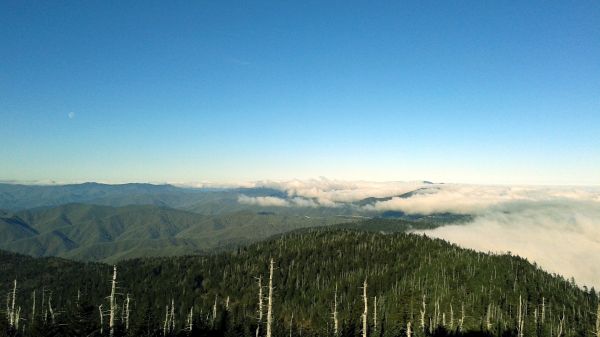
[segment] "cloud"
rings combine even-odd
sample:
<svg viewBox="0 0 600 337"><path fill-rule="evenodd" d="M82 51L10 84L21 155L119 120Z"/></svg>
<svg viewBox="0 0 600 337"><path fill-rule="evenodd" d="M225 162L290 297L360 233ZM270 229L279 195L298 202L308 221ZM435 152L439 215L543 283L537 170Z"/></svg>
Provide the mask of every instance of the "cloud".
<svg viewBox="0 0 600 337"><path fill-rule="evenodd" d="M69 112L67 115L69 119L71 119L75 118L76 115L75 112Z"/></svg>
<svg viewBox="0 0 600 337"><path fill-rule="evenodd" d="M238 198L238 202L242 204L256 205L264 207L317 207L321 206L321 205L310 199L303 198L299 197L288 199L284 199L277 197L268 196L262 197L251 197L244 195L240 195Z"/></svg>
<svg viewBox="0 0 600 337"><path fill-rule="evenodd" d="M320 205L326 207L337 207L343 204L358 201L370 197L389 197L403 194L428 185L422 182L382 182L352 181L332 180L324 178L319 179L280 181L261 181L253 183L255 187L263 187L276 189L284 192L290 197L300 197L313 200Z"/></svg>
<svg viewBox="0 0 600 337"><path fill-rule="evenodd" d="M251 197L244 195L240 195L238 198L238 202L242 204L256 205L264 207L276 206L277 207L287 207L291 205L287 200L281 198L268 196L262 197Z"/></svg>
<svg viewBox="0 0 600 337"><path fill-rule="evenodd" d="M386 201L382 201L364 207L368 210L382 211L393 210L402 211L409 214L429 214L446 212L475 215L485 213L492 207L511 202L526 202L535 201L539 202L550 201L600 201L600 189L581 187L544 187L508 186L458 185L448 184L425 188L417 192L409 198L394 198Z"/></svg>
<svg viewBox="0 0 600 337"><path fill-rule="evenodd" d="M260 205L298 206L307 203L315 206L335 207L369 197L392 197L392 199L378 202L362 207L364 211L379 211L396 210L411 214L428 214L448 212L473 215L473 220L466 224L445 226L430 230L418 232L430 236L444 239L464 247L487 252L510 252L536 262L545 270L568 277L573 276L580 285L584 284L600 288L600 187L493 186L450 184L428 184L420 182L351 182L322 179L304 181L297 180L281 182L257 182L253 186L277 189L286 192L287 198L262 197L242 200ZM405 192L412 192L409 196L397 197Z"/></svg>
<svg viewBox="0 0 600 337"><path fill-rule="evenodd" d="M573 200L582 196L576 193L575 198L558 200L534 201L513 201L497 205L479 213L472 222L467 224L446 226L418 232L429 236L444 239L464 247L486 252L510 252L536 262L545 270L569 277L573 276L579 284L591 285L600 288L600 204L596 201Z"/></svg>

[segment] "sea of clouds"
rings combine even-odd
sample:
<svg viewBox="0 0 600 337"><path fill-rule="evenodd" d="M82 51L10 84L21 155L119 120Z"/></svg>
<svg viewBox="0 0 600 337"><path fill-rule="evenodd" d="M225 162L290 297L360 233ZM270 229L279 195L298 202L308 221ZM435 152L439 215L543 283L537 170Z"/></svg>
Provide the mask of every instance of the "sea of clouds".
<svg viewBox="0 0 600 337"><path fill-rule="evenodd" d="M473 220L467 224L451 225L418 232L433 237L441 238L465 247L487 252L501 253L510 252L536 262L547 271L560 274L568 278L573 276L579 284L600 288L600 187L492 186L457 184L434 184L422 182L375 182L357 181L353 182L322 179L304 181L298 180L277 182L269 181L257 182L248 187L267 187L285 192L286 198L274 197L256 197L240 196L239 202L263 206L298 207L338 207L370 197L392 197L388 200L378 201L362 207L366 211L400 211L410 214L430 214L447 212L473 215ZM410 191L417 191L409 196L398 197Z"/></svg>

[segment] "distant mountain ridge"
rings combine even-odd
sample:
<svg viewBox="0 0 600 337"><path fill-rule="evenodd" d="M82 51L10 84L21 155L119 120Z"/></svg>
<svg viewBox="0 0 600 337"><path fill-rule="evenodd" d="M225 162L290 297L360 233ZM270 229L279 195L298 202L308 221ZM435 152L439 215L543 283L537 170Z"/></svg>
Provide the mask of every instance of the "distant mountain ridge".
<svg viewBox="0 0 600 337"><path fill-rule="evenodd" d="M436 187L420 188L397 196L382 198L366 198L357 202L336 205L331 207L317 206L315 199L312 206L299 206L289 201L297 197L288 195L285 191L265 187L214 189L186 188L169 185L140 184L136 183L115 185L86 183L66 185L26 185L0 184L0 248L34 256L57 256L80 260L112 262L128 258L193 254L229 248L263 239L269 236L303 228L326 226L358 221L370 218L384 218L392 220L392 230L412 227L405 224L420 222L419 226L436 226L470 220L470 216L446 213L426 215L409 214L399 211L380 211L368 206L395 198L410 198L421 193L428 193ZM240 202L241 197L261 200L275 198L282 200L287 206L254 204Z"/></svg>
<svg viewBox="0 0 600 337"><path fill-rule="evenodd" d="M129 258L149 256L165 256L180 255L210 251L234 246L242 243L260 240L272 235L300 228L322 226L355 220L347 217L310 217L241 211L214 216L206 215L154 205L134 205L118 207L84 204L67 204L55 207L47 207L8 213L0 216L0 248L35 256L59 256L81 260L104 261L113 261Z"/></svg>

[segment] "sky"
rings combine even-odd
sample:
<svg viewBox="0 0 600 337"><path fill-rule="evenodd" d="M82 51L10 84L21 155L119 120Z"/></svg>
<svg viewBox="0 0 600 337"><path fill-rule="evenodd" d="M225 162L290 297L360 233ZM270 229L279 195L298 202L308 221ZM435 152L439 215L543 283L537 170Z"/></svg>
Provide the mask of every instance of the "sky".
<svg viewBox="0 0 600 337"><path fill-rule="evenodd" d="M0 12L0 180L78 182L83 181L140 182L246 181L264 179L304 179L324 176L337 179L386 180L425 180L463 183L600 185L600 1L391 1L387 2L323 1L170 1L166 2L86 1L1 1Z"/></svg>

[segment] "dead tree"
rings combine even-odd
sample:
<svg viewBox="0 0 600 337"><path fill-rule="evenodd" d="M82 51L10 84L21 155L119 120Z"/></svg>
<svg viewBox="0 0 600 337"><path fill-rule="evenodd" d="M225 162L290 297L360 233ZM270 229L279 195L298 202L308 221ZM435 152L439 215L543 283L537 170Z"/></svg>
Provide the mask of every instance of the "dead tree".
<svg viewBox="0 0 600 337"><path fill-rule="evenodd" d="M543 326L545 319L545 299L546 298L542 297L542 301L541 318L541 322Z"/></svg>
<svg viewBox="0 0 600 337"><path fill-rule="evenodd" d="M269 291L267 315L267 320L266 337L272 337L272 319L273 289L273 276L274 262L273 258L271 258L270 263L269 285Z"/></svg>
<svg viewBox="0 0 600 337"><path fill-rule="evenodd" d="M36 301L36 292L37 291L33 290L32 297L32 310L30 326L33 326L33 324L35 320Z"/></svg>
<svg viewBox="0 0 600 337"><path fill-rule="evenodd" d="M115 324L115 317L117 308L116 299L116 286L117 268L115 264L113 267L113 275L111 285L111 294L109 300L110 305L109 320L109 333L111 337L114 336Z"/></svg>
<svg viewBox="0 0 600 337"><path fill-rule="evenodd" d="M373 310L374 310L373 317L374 330L376 333L377 329L377 296L374 297Z"/></svg>
<svg viewBox="0 0 600 337"><path fill-rule="evenodd" d="M171 306L170 323L170 332L173 332L175 329L175 315L174 304L174 300L172 297Z"/></svg>
<svg viewBox="0 0 600 337"><path fill-rule="evenodd" d="M103 319L102 304L100 304L98 308L99 309L100 323L100 334L103 334Z"/></svg>
<svg viewBox="0 0 600 337"><path fill-rule="evenodd" d="M52 323L53 324L55 324L55 314L51 304L52 294L50 294L48 300L48 309L51 317Z"/></svg>
<svg viewBox="0 0 600 337"><path fill-rule="evenodd" d="M15 310L16 294L17 285L17 281L15 278L14 283L13 290L11 294L12 300L10 308L8 312L9 324L10 327L15 327L15 318L16 314Z"/></svg>
<svg viewBox="0 0 600 337"><path fill-rule="evenodd" d="M212 312L212 323L211 323L214 329L214 327L215 321L217 313L217 303L218 295L215 295L215 299Z"/></svg>
<svg viewBox="0 0 600 337"><path fill-rule="evenodd" d="M165 308L165 319L163 325L163 336L166 336L167 334L167 329L169 325L169 305L167 304Z"/></svg>
<svg viewBox="0 0 600 337"><path fill-rule="evenodd" d="M190 309L188 316L187 323L187 329L190 334L193 330L193 305Z"/></svg>
<svg viewBox="0 0 600 337"><path fill-rule="evenodd" d="M367 280L366 277L363 286L363 293L364 309L362 317L362 321L363 325L362 330L362 337L367 337L368 333L368 309L367 284Z"/></svg>
<svg viewBox="0 0 600 337"><path fill-rule="evenodd" d="M522 308L523 304L522 303L522 298L520 294L519 299L519 301L517 315L517 324L516 329L517 327L517 333L518 337L523 337L524 335L523 326L524 328L524 322Z"/></svg>
<svg viewBox="0 0 600 337"><path fill-rule="evenodd" d="M422 307L420 311L420 325L422 332L425 332L425 323L426 305L426 300L425 302L426 297L427 296L423 295L422 300Z"/></svg>
<svg viewBox="0 0 600 337"><path fill-rule="evenodd" d="M126 296L125 309L124 307L125 315L125 330L128 331L129 329L130 308L130 299L129 292Z"/></svg>
<svg viewBox="0 0 600 337"><path fill-rule="evenodd" d="M258 316L257 320L256 337L259 337L260 329L261 323L262 325L263 309L263 301L262 276L259 276L258 281Z"/></svg>
<svg viewBox="0 0 600 337"><path fill-rule="evenodd" d="M334 336L337 336L338 334L338 322L337 303L337 283L336 285L334 295L334 302L333 311L332 315L334 332Z"/></svg>

